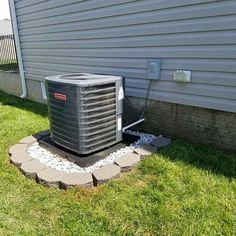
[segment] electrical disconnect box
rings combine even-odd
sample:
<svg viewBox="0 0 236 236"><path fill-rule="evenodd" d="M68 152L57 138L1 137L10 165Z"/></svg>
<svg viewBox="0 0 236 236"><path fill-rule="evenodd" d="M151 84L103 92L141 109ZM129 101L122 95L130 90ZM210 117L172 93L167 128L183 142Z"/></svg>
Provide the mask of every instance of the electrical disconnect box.
<svg viewBox="0 0 236 236"><path fill-rule="evenodd" d="M148 79L153 80L159 80L160 78L160 67L161 65L160 60L151 60L153 61L149 61L148 64Z"/></svg>
<svg viewBox="0 0 236 236"><path fill-rule="evenodd" d="M178 70L174 72L174 81L181 82L190 82L191 76L191 71Z"/></svg>

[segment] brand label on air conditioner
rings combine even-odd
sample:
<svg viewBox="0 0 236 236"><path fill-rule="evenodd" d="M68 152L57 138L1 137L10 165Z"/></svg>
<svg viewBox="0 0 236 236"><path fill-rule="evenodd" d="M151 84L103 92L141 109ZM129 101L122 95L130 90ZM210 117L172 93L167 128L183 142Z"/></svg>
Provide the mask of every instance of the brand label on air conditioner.
<svg viewBox="0 0 236 236"><path fill-rule="evenodd" d="M54 94L54 98L58 100L65 101L67 100L67 98L65 94L55 93Z"/></svg>

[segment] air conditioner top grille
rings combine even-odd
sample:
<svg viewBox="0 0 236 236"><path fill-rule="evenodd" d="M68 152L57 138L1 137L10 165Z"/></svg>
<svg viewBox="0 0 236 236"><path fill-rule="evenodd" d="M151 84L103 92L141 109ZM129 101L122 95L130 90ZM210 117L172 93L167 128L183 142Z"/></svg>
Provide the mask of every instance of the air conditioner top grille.
<svg viewBox="0 0 236 236"><path fill-rule="evenodd" d="M119 76L107 75L96 74L82 73L76 73L74 74L70 74L54 76L50 76L45 78L46 81L51 81L59 83L68 84L76 84L76 85L88 87L92 85L102 84L106 84L111 82L115 82L120 80L123 78Z"/></svg>
<svg viewBox="0 0 236 236"><path fill-rule="evenodd" d="M91 74L85 73L77 73L79 74L74 74L62 75L61 77L62 79L73 80L87 80L91 79Z"/></svg>

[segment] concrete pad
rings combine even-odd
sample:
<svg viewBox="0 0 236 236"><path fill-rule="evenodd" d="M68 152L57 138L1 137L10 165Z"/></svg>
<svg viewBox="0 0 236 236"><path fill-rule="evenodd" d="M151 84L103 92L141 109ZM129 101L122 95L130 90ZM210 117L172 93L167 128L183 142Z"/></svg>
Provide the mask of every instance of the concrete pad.
<svg viewBox="0 0 236 236"><path fill-rule="evenodd" d="M35 159L33 159L33 160L22 163L21 167L20 165L20 170L28 177L34 179L36 179L37 173L38 173L44 169L46 168L46 166L42 164Z"/></svg>
<svg viewBox="0 0 236 236"><path fill-rule="evenodd" d="M31 135L31 136L26 137L20 140L19 143L21 144L25 144L29 145L37 141L37 139Z"/></svg>
<svg viewBox="0 0 236 236"><path fill-rule="evenodd" d="M27 144L16 144L9 149L9 154L12 155L16 155L21 154L27 151L27 146L28 148Z"/></svg>
<svg viewBox="0 0 236 236"><path fill-rule="evenodd" d="M138 148L134 149L134 152L139 155L142 157L140 158L144 158L144 157L152 154L156 152L157 150L157 148L147 144L146 144L144 145L143 145Z"/></svg>
<svg viewBox="0 0 236 236"><path fill-rule="evenodd" d="M93 181L92 174L90 173L72 173L70 174L64 174L61 180L60 187L64 189L69 189L67 188L78 186L89 187L93 187Z"/></svg>
<svg viewBox="0 0 236 236"><path fill-rule="evenodd" d="M50 131L48 130L44 130L46 131L42 131L37 134L42 138L45 138L49 136L50 135Z"/></svg>
<svg viewBox="0 0 236 236"><path fill-rule="evenodd" d="M50 131L49 130L45 130L40 132L39 132L35 134L34 135L34 136L38 141L48 137L49 135L50 137Z"/></svg>
<svg viewBox="0 0 236 236"><path fill-rule="evenodd" d="M171 139L163 137L158 137L154 139L153 139L151 143L149 144L151 145L158 148L164 147L170 144L171 143Z"/></svg>
<svg viewBox="0 0 236 236"><path fill-rule="evenodd" d="M122 142L120 142L107 148L88 155L83 155L77 154L68 150L60 148L60 146L56 145L53 141L51 137L47 137L43 139L39 140L39 145L54 153L66 158L67 159L82 167L88 167L103 159L104 158L122 148L124 148L128 146L132 143L136 142L139 138L136 136L131 135L127 134L123 134L123 138Z"/></svg>
<svg viewBox="0 0 236 236"><path fill-rule="evenodd" d="M92 173L94 178L94 185L96 186L108 181L109 180L118 177L120 175L121 169L118 165L112 164L108 164L104 166L98 169L97 169Z"/></svg>
<svg viewBox="0 0 236 236"><path fill-rule="evenodd" d="M46 186L51 187L57 187L58 189L60 181L63 179L63 175L67 175L66 174L65 172L58 171L49 167L47 168L42 170L37 173L37 178L38 182Z"/></svg>
<svg viewBox="0 0 236 236"><path fill-rule="evenodd" d="M116 164L121 167L121 170L122 172L130 170L140 161L140 156L134 153L127 153L123 155L116 160L115 161Z"/></svg>
<svg viewBox="0 0 236 236"><path fill-rule="evenodd" d="M33 159L27 154L29 153L24 152L26 153L19 154L15 154L10 157L10 162L19 168L22 164L23 163L24 163L31 160Z"/></svg>

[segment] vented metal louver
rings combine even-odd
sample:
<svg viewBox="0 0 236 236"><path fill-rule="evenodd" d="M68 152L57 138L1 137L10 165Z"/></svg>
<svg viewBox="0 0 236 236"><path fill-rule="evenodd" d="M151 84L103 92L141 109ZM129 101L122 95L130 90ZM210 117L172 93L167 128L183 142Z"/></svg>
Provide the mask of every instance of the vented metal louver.
<svg viewBox="0 0 236 236"><path fill-rule="evenodd" d="M80 154L87 154L109 146L122 140L122 124L123 102L124 95L123 90L123 81L122 77L116 76L92 74L72 74L46 77L46 81L51 130L51 135L54 142L68 149L76 152Z"/></svg>

